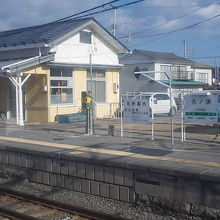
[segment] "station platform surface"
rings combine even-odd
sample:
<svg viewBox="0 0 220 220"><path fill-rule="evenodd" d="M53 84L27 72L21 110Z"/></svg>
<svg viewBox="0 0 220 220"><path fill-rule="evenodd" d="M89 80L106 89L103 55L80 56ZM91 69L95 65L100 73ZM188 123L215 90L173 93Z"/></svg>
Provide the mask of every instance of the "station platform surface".
<svg viewBox="0 0 220 220"><path fill-rule="evenodd" d="M123 135L125 137L120 137L121 132L118 120L115 124L110 120L99 120L95 122L95 133L91 135L85 134L85 123L63 124L49 123L51 124L29 124L22 127L17 126L12 123L0 123L0 148L14 148L26 151L36 151L60 154L67 154L79 158L100 161L104 163L116 163L122 166L135 165L152 169L160 169L172 173L179 173L187 175L198 175L202 178L208 178L220 182L220 145L219 138L217 133L219 128L213 129L204 128L204 131L200 131L196 138L188 133L187 142L181 143L180 133L179 128L175 128L175 141L173 147L171 144L169 129L169 125L155 124L155 126L167 126L167 129L164 129L160 132L156 130L155 139L153 142L151 139L150 127L145 130L141 127L135 131L130 128L124 128ZM108 135L108 124L114 124L114 136ZM205 131L209 134L205 136ZM212 129L213 133L209 133Z"/></svg>

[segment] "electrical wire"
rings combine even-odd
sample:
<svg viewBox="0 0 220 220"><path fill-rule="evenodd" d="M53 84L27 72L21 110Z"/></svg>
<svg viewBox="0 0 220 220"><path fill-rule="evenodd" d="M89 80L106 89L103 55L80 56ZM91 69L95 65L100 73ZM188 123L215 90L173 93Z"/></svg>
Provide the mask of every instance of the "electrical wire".
<svg viewBox="0 0 220 220"><path fill-rule="evenodd" d="M195 23L191 25L185 27L170 31L161 33L148 35L143 35L135 38L141 38L150 37L154 37L166 35L174 33L188 29L192 28L201 24L207 22L216 18L220 16L220 13L216 15L208 18L209 19L206 19L197 23Z"/></svg>
<svg viewBox="0 0 220 220"><path fill-rule="evenodd" d="M106 6L116 2L120 1L122 0L115 0L111 1L107 3L100 5L84 11L71 15L68 16L57 20L55 21L53 21L53 23L56 22L64 21L65 20L70 19L79 15L82 14L92 11L97 9L102 8Z"/></svg>
<svg viewBox="0 0 220 220"><path fill-rule="evenodd" d="M100 11L94 12L89 14L76 17L75 18L79 19L77 18L82 18L97 14L109 11L111 10L120 8L128 6L134 4L139 3L144 1L146 0L139 0L132 2L116 6L112 6L111 8L104 9Z"/></svg>
<svg viewBox="0 0 220 220"><path fill-rule="evenodd" d="M137 32L135 32L131 34L130 33L130 37L135 37L133 36L140 34L144 34L142 33L150 30L153 30L157 28L168 24L172 22L176 21L185 17L191 14L192 14L197 11L205 7L214 3L215 2L220 1L218 0L213 0L213 1L201 6L201 7L198 8L188 12L188 13L182 15L170 21L162 23L158 25L151 27L145 29ZM121 36L120 38L124 38L128 37L126 34L125 36Z"/></svg>
<svg viewBox="0 0 220 220"><path fill-rule="evenodd" d="M207 49L201 51L204 51L206 52L211 51L217 49L219 49L220 47L220 45Z"/></svg>
<svg viewBox="0 0 220 220"><path fill-rule="evenodd" d="M199 57L190 57L187 59L207 59L220 58L220 55L216 55L214 56Z"/></svg>

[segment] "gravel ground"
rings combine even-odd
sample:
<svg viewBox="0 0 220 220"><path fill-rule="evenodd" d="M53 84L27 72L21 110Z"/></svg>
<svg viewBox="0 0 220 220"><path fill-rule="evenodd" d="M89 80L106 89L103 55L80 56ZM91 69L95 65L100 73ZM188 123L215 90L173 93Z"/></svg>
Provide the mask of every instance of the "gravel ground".
<svg viewBox="0 0 220 220"><path fill-rule="evenodd" d="M137 205L133 205L126 203L114 201L110 199L106 199L89 195L83 193L75 192L53 187L51 187L39 184L32 183L22 180L16 180L12 179L0 178L0 186L5 187L27 193L33 194L42 197L59 201L65 202L81 207L100 212L103 212L108 214L120 216L128 219L135 220L172 220L176 219L168 215L167 217L156 214L150 212L149 208L145 208Z"/></svg>

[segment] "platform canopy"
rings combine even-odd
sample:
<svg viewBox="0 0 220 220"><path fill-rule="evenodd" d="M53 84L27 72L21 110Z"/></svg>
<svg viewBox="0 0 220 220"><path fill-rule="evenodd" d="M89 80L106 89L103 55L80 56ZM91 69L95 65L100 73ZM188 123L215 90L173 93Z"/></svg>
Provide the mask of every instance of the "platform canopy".
<svg viewBox="0 0 220 220"><path fill-rule="evenodd" d="M8 78L15 87L16 89L16 114L17 124L21 126L25 125L24 124L23 111L24 106L23 105L23 97L22 92L23 94L22 87L23 87L25 83L31 75L32 74L23 74L23 70L24 71L29 68L32 68L40 64L41 64L54 60L54 54L50 54L45 56L41 56L41 55L24 59L15 59L3 61L0 61L0 77L4 77Z"/></svg>
<svg viewBox="0 0 220 220"><path fill-rule="evenodd" d="M24 70L35 66L46 62L51 61L54 59L54 54L48 54L50 55L42 56L37 56L24 59L17 59L2 61L0 61L0 76L4 76L6 77L10 76L14 76L18 73L24 71Z"/></svg>
<svg viewBox="0 0 220 220"><path fill-rule="evenodd" d="M180 85L195 86L203 86L208 85L208 83L200 82L201 81L186 80L171 80L171 84L174 85ZM168 85L169 84L169 80L159 80L162 82Z"/></svg>

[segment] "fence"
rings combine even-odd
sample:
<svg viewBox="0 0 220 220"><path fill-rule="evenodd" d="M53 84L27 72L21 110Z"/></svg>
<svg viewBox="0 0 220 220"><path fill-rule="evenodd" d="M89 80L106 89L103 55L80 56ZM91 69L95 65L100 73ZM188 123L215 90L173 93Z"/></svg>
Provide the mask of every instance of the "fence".
<svg viewBox="0 0 220 220"><path fill-rule="evenodd" d="M120 103L116 102L111 102L113 103L95 103L94 106L94 112L95 118L99 119L102 118L120 118Z"/></svg>
<svg viewBox="0 0 220 220"><path fill-rule="evenodd" d="M157 140L170 141L171 137L173 131L175 143L181 143L184 137L186 137L186 140L198 143L208 143L219 144L220 140L220 129L219 125L199 124L186 123L184 131L187 132L183 134L183 128L182 107L182 102L180 97L176 97L175 99L177 106L177 110L176 114L172 117L173 123L173 129L171 127L171 117L167 114L154 114L153 124L154 130L154 139ZM115 136L121 136L121 128L120 124L121 122L120 118L121 114L120 109L120 103L96 103L94 108L95 118L98 119L104 119L104 125L113 125L115 129ZM142 137L151 140L152 138L152 126L151 122L147 124L123 124L124 137Z"/></svg>

